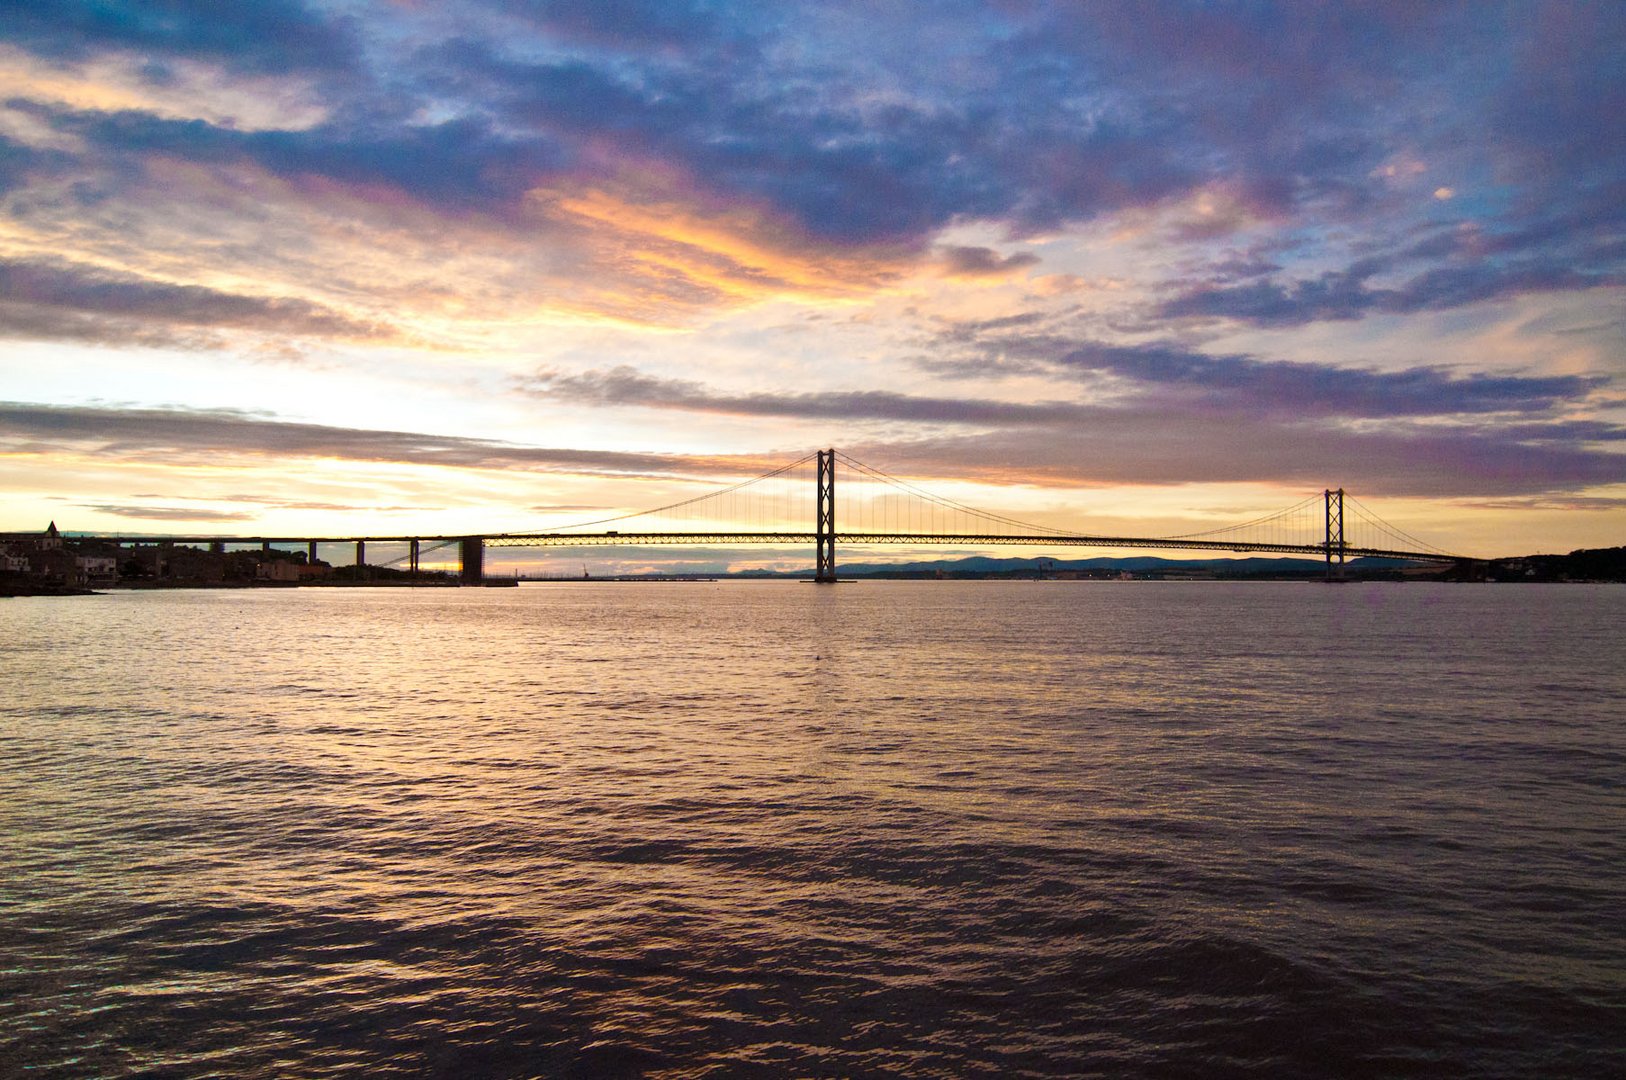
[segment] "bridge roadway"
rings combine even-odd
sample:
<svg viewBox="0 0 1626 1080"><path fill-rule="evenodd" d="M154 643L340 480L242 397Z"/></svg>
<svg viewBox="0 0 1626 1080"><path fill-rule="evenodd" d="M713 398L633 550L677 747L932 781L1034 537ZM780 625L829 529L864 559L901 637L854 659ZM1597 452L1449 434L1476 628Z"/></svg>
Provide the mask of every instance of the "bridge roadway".
<svg viewBox="0 0 1626 1080"><path fill-rule="evenodd" d="M1028 535L972 534L924 534L893 532L837 532L834 541L845 545L992 546L1046 546L1101 547L1234 552L1260 552L1326 556L1326 544L1188 540L1184 539L1056 534ZM732 543L765 544L799 544L815 542L816 533L723 533L613 532L596 534L508 534L485 537L486 544L491 547L536 546L543 547L645 544L650 545ZM1455 556L1344 545L1333 545L1332 555L1348 558L1375 557L1446 563L1461 561Z"/></svg>
<svg viewBox="0 0 1626 1080"><path fill-rule="evenodd" d="M483 542L484 547L543 547L734 544L767 545L815 544L819 536L813 532L677 532L611 531L596 533L505 533L480 536L460 535L346 536L321 537L195 536L132 536L73 534L64 538L97 540L127 545L173 544L190 546L239 545L245 546L338 544ZM1328 544L1057 534L1027 535L972 534L930 534L895 532L837 532L833 536L837 543L851 545L1116 547L1120 548L1290 554L1327 558ZM1458 563L1462 557L1334 543L1330 555L1346 558L1373 557L1439 563Z"/></svg>

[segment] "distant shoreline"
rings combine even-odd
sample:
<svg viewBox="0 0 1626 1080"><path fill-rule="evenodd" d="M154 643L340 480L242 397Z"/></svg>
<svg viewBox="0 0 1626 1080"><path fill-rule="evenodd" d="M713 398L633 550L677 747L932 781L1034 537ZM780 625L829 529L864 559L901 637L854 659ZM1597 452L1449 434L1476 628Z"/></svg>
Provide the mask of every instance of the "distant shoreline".
<svg viewBox="0 0 1626 1080"><path fill-rule="evenodd" d="M0 587L0 599L108 595L119 592L295 590L314 589L387 589L391 590L513 587L522 584L570 585L615 584L703 584L725 582L789 583L812 580L809 575L722 574L708 577L625 576L494 579L475 586L456 582L399 582L263 583L177 582L106 585L95 589L57 586ZM1213 577L1176 575L1123 578L1040 578L1011 575L961 575L941 578L925 575L858 574L841 578L842 583L906 581L917 582L1019 582L1061 584L1145 584L1204 583L1401 584L1422 583L1507 585L1534 584L1594 585L1626 583L1619 579L1576 579L1530 578L1484 579L1353 576L1344 577L1258 575Z"/></svg>

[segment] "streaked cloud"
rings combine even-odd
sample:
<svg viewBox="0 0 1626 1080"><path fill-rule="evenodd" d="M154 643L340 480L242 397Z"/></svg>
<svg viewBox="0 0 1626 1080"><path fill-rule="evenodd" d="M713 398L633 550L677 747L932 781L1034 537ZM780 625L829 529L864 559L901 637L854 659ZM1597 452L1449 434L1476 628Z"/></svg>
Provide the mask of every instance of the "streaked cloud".
<svg viewBox="0 0 1626 1080"><path fill-rule="evenodd" d="M1039 257L1029 252L1020 252L1002 256L990 248L969 246L949 246L941 250L943 272L946 276L971 279L1003 277L1036 265L1040 262Z"/></svg>
<svg viewBox="0 0 1626 1080"><path fill-rule="evenodd" d="M249 512L229 511L196 507L175 507L132 505L84 504L83 508L118 517L152 521L170 521L245 522L254 520L256 514Z"/></svg>
<svg viewBox="0 0 1626 1080"><path fill-rule="evenodd" d="M396 336L390 328L375 323L363 322L300 298L245 295L189 284L177 284L60 260L0 258L0 336L65 339L104 344L185 344L187 331L233 329L301 336L385 341Z"/></svg>
<svg viewBox="0 0 1626 1080"><path fill-rule="evenodd" d="M916 396L883 391L723 394L694 381L654 378L627 366L568 375L548 371L517 381L520 391L540 397L593 406L632 406L745 416L901 421L937 424L1014 425L1052 424L1079 420L1094 410L1068 402L1020 403Z"/></svg>
<svg viewBox="0 0 1626 1080"><path fill-rule="evenodd" d="M1626 276L1617 271L1589 272L1546 260L1525 260L1509 264L1435 268L1411 278L1394 287L1374 287L1369 282L1376 268L1363 266L1288 283L1268 281L1232 286L1204 286L1185 292L1160 306L1165 317L1221 316L1269 326L1293 326L1332 320L1355 320L1372 313L1403 314L1454 308L1528 293L1581 290L1626 284Z"/></svg>
<svg viewBox="0 0 1626 1080"><path fill-rule="evenodd" d="M937 371L965 376L999 373L1002 359L1015 369L1059 374L1110 375L1122 380L1121 392L1202 409L1225 410L1248 416L1381 418L1496 413L1546 413L1562 406L1577 406L1612 384L1606 375L1524 376L1463 372L1442 368L1373 369L1265 359L1239 354L1212 354L1169 343L1122 345L1050 335L1022 336L1020 324L997 321L945 331L940 339L949 355L936 355L927 363Z"/></svg>
<svg viewBox="0 0 1626 1080"><path fill-rule="evenodd" d="M1185 415L1130 410L1066 433L1018 431L853 444L849 452L865 461L888 461L891 468L929 475L954 475L992 484L1019 482L1065 486L1170 484L1223 484L1268 481L1299 492L1343 485L1371 496L1449 499L1503 495L1537 495L1626 482L1626 455L1563 445L1556 446L1508 441L1493 429L1406 425L1371 431L1278 424L1248 427L1220 418L1198 419Z"/></svg>
<svg viewBox="0 0 1626 1080"><path fill-rule="evenodd" d="M1021 475L1026 481L1076 484L1258 481L1275 478L1301 486L1353 475L1368 491L1413 495L1547 492L1575 485L1626 483L1626 455L1588 444L1626 439L1626 426L1552 419L1507 427L1476 414L1509 411L1547 412L1556 404L1591 391L1599 380L1453 378L1428 369L1387 373L1265 363L1238 357L1210 358L1171 349L1098 348L1062 354L1059 364L1113 371L1145 381L1152 391L1103 404L926 397L883 392L725 394L690 381L656 379L626 367L568 375L545 373L523 381L525 392L601 408L631 407L806 420L871 420L939 428L950 426L977 429L970 433L868 443L876 461L905 461L923 470L999 483ZM1326 416L1382 420L1381 425L1321 421ZM1169 387L1197 389L1190 398L1165 392Z"/></svg>
<svg viewBox="0 0 1626 1080"><path fill-rule="evenodd" d="M766 470L784 462L782 458L765 456L650 454L523 446L492 440L286 422L236 410L196 410L44 405L0 401L0 452L35 454L84 450L104 458L155 461L190 461L211 455L247 455L279 459L316 458L466 469L531 469L635 477L728 476Z"/></svg>
<svg viewBox="0 0 1626 1080"><path fill-rule="evenodd" d="M330 19L297 0L266 0L250 5L221 6L202 0L172 0L160 5L82 0L22 0L4 4L6 39L35 54L58 61L81 61L105 50L165 57L208 58L237 70L256 74L345 70L358 60L358 50L347 21ZM162 70L155 70L151 77L161 82Z"/></svg>

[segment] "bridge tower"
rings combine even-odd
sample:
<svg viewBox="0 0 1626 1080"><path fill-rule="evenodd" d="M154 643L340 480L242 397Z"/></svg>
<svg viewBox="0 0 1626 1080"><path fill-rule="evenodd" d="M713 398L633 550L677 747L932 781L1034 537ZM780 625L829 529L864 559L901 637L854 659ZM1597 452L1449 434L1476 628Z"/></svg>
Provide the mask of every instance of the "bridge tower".
<svg viewBox="0 0 1626 1080"><path fill-rule="evenodd" d="M1337 578L1343 578L1346 549L1344 529L1344 488L1335 490L1324 490L1325 518L1325 531L1324 552L1326 563L1326 580L1334 580L1333 559L1335 551L1338 559Z"/></svg>
<svg viewBox="0 0 1626 1080"><path fill-rule="evenodd" d="M471 536L462 538L459 542L460 552L460 580L463 585L478 585L483 583L484 575L483 570L484 544L483 537Z"/></svg>
<svg viewBox="0 0 1626 1080"><path fill-rule="evenodd" d="M835 450L829 449L817 451L817 501L816 538L816 571L814 581L818 583L836 583L835 553Z"/></svg>

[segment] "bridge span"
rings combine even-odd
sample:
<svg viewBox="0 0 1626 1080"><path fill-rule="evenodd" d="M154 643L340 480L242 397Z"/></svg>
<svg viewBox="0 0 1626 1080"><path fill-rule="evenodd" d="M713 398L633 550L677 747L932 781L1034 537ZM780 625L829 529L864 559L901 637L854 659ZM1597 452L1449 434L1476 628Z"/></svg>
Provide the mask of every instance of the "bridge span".
<svg viewBox="0 0 1626 1080"><path fill-rule="evenodd" d="M1296 554L1322 558L1329 552L1325 543L1299 544L1270 542L1184 540L1171 538L1047 533L1034 535L877 532L838 532L833 535L834 542L858 545L952 546L1051 546ZM591 534L500 534L484 538L487 547L532 547L717 544L817 544L817 533L773 532L610 532ZM1455 556L1335 543L1332 548L1333 558L1375 557L1445 563L1465 561Z"/></svg>
<svg viewBox="0 0 1626 1080"><path fill-rule="evenodd" d="M1046 528L981 511L935 495L830 450L817 451L763 476L670 506L555 530L457 535L416 533L383 535L271 536L74 534L75 538L93 539L121 546L163 544L225 550L228 546L303 547L314 564L321 544L354 545L356 565L366 567L366 545L407 545L407 554L394 560L417 572L424 554L456 546L461 581L472 585L484 580L485 548L704 545L813 545L816 557L815 582L836 581L835 545L1083 547L1303 555L1325 560L1329 576L1349 558L1372 557L1445 564L1472 561L1441 551L1382 522L1339 489L1328 489L1287 509L1235 525L1179 536L1106 535ZM763 480L784 479L808 463L814 484L807 506L815 511L812 532L756 528L694 529L650 528L605 529L593 527L655 517L727 497L729 509L746 517L769 517L760 507L739 511L738 496ZM857 528L837 528L836 469L838 458L849 471L884 492L860 494ZM934 522L949 518L960 527L923 530L895 525L928 518ZM1346 512L1370 526L1366 539L1346 534ZM915 503L886 502L896 490ZM787 505L781 498L773 512L782 513Z"/></svg>

